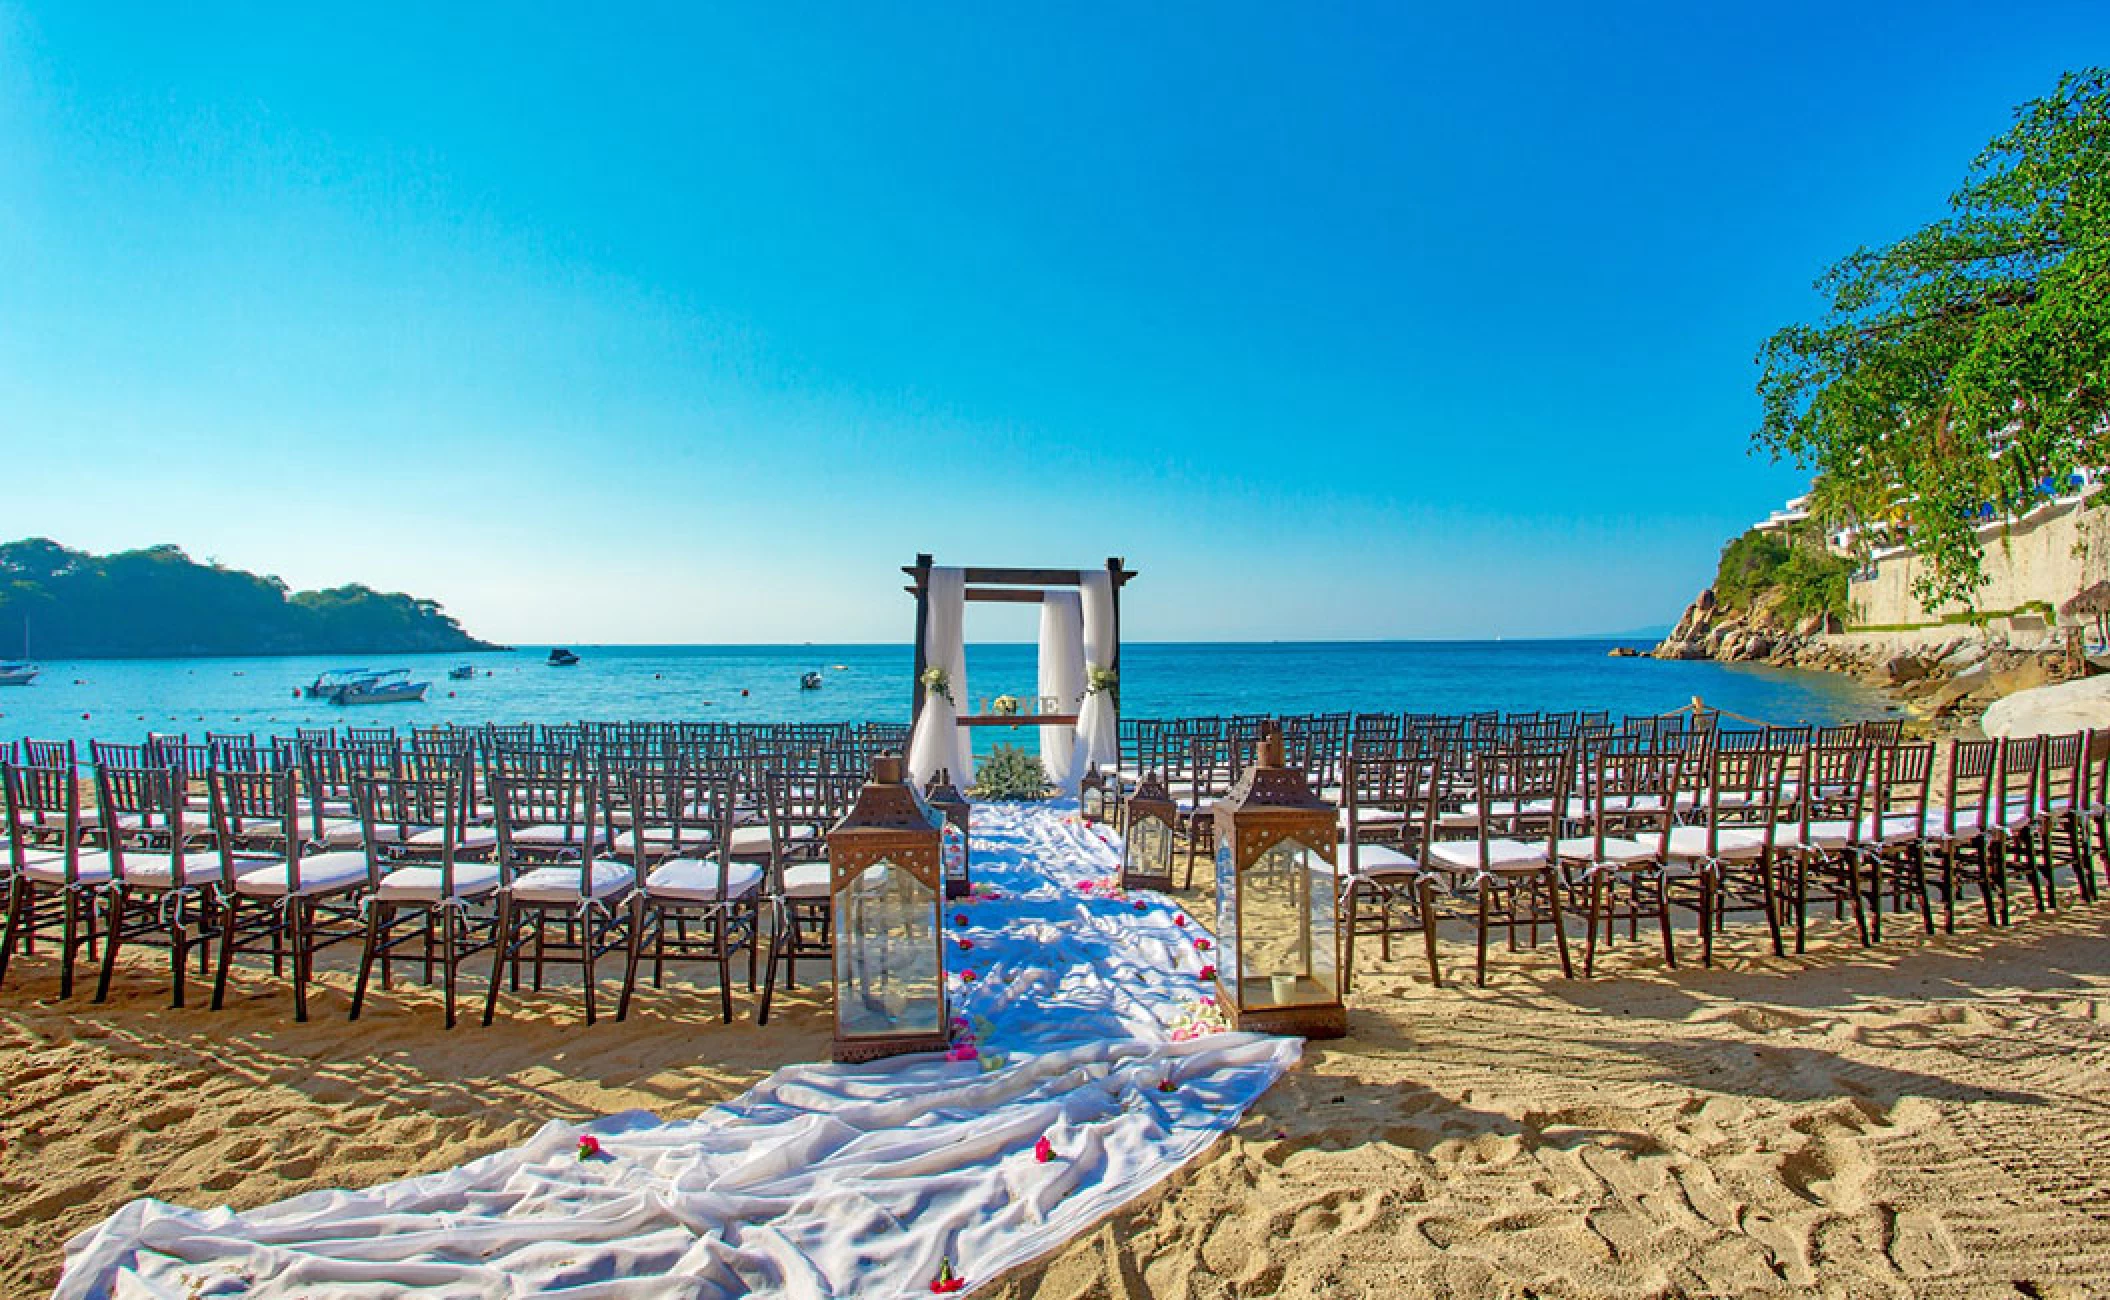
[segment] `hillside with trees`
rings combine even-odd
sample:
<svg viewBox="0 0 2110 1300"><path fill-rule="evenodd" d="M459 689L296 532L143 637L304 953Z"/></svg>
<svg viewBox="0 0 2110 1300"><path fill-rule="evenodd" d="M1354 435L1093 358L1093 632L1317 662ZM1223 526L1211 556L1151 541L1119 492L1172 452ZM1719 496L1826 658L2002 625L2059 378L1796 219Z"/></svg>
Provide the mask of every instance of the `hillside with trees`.
<svg viewBox="0 0 2110 1300"><path fill-rule="evenodd" d="M174 544L97 556L39 538L0 544L0 659L22 653L26 628L31 652L41 658L135 658L179 656L445 652L499 648L470 636L437 602L356 585L295 593L280 579L195 561Z"/></svg>

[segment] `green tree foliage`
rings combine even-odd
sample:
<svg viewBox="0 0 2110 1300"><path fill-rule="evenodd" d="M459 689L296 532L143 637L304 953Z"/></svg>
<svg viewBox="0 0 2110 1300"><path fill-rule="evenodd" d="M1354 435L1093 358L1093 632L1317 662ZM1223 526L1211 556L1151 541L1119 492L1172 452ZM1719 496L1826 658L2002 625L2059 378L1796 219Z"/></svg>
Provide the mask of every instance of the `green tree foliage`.
<svg viewBox="0 0 2110 1300"><path fill-rule="evenodd" d="M1818 323L1785 327L1767 340L1759 355L1764 416L1754 442L1816 471L1818 511L1831 523L1891 522L1928 562L1918 595L1931 607L1950 600L1967 602L1984 581L1976 523L1987 504L1999 515L2026 508L2041 481L2110 462L2110 96L2110 70L2091 69L2066 75L2053 94L2018 108L2013 126L1978 155L1943 218L1885 248L1860 249L1831 268L1817 284L1831 305Z"/></svg>
<svg viewBox="0 0 2110 1300"><path fill-rule="evenodd" d="M445 651L485 648L433 602L356 586L293 594L280 579L196 562L172 544L102 556L75 551L43 538L0 544L0 658L22 653L25 627L33 636L28 649L45 658L195 655Z"/></svg>
<svg viewBox="0 0 2110 1300"><path fill-rule="evenodd" d="M1816 613L1844 620L1848 613L1848 582L1851 566L1847 560L1828 553L1814 532L1800 532L1790 536L1753 529L1728 543L1720 558L1714 590L1722 608L1740 614L1767 607L1785 622L1793 623Z"/></svg>

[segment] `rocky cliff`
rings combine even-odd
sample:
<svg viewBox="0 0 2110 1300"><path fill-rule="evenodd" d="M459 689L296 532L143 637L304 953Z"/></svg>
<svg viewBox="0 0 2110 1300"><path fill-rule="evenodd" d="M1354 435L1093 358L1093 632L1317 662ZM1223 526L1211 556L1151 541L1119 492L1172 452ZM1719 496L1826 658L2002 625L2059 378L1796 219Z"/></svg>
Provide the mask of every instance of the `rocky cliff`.
<svg viewBox="0 0 2110 1300"><path fill-rule="evenodd" d="M1845 634L1835 620L1817 614L1793 622L1777 617L1776 602L1762 599L1741 612L1726 609L1709 588L1689 605L1671 633L1651 653L1659 659L1760 663L1850 674L1893 693L1910 713L1927 719L1975 715L1994 699L2017 691L2088 674L2088 667L2071 637L2055 637L2033 650L2016 650L1968 625L1959 625L1952 636Z"/></svg>

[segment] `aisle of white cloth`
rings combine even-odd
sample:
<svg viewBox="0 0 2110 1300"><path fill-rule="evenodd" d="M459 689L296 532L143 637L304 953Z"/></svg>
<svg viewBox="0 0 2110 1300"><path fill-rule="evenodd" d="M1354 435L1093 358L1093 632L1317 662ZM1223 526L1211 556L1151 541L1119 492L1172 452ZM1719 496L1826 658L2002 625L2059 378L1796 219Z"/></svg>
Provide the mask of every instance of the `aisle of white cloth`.
<svg viewBox="0 0 2110 1300"><path fill-rule="evenodd" d="M1067 806L976 805L975 877L1000 895L946 908L954 1011L975 1038L978 1059L902 1058L859 1066L802 1065L783 1068L741 1097L691 1120L664 1123L638 1111L580 1126L552 1121L525 1145L443 1172L358 1191L326 1190L242 1213L137 1201L69 1243L57 1297L374 1296L419 1292L442 1296L727 1297L753 1293L799 1297L926 1297L946 1258L972 1291L1006 1269L1046 1253L1203 1153L1300 1055L1297 1040L1194 1030L1207 1011L1208 935L1162 896L1108 897L1098 885L1118 869L1113 850ZM604 1157L580 1161L579 1138L596 1136Z"/></svg>

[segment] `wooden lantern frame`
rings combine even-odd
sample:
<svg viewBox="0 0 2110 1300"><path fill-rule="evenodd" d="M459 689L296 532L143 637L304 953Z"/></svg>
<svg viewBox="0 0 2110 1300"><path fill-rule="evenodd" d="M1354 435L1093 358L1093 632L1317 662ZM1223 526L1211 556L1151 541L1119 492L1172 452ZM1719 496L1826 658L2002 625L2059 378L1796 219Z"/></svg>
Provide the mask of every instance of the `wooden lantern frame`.
<svg viewBox="0 0 2110 1300"><path fill-rule="evenodd" d="M842 1028L842 988L834 989L832 1060L849 1064L908 1053L942 1051L949 1046L951 1018L945 958L944 893L941 842L942 814L924 802L903 774L903 759L894 753L873 758L871 776L848 813L827 835L832 943L840 947L857 941L843 923L843 893L868 867L883 861L908 873L931 892L933 958L936 964L938 1011L935 1030L879 1034L846 1035Z"/></svg>
<svg viewBox="0 0 2110 1300"><path fill-rule="evenodd" d="M1100 821L1115 822L1119 818L1108 815L1109 808L1118 813L1121 805L1119 775L1105 773L1094 760L1079 781L1079 812L1087 824ZM1094 795L1099 796L1095 810Z"/></svg>
<svg viewBox="0 0 2110 1300"><path fill-rule="evenodd" d="M943 896L949 901L965 898L972 894L971 805L958 788L949 770L941 768L926 785L923 798L933 808L940 812L948 824L958 830L962 841L962 871L957 879L949 874L944 875Z"/></svg>
<svg viewBox="0 0 2110 1300"><path fill-rule="evenodd" d="M1179 805L1172 799L1162 778L1155 772L1145 773L1135 791L1123 804L1123 834L1121 883L1123 888L1168 892L1173 888L1172 871L1173 842L1178 823ZM1136 829L1147 820L1162 824L1165 857L1161 864L1138 864L1135 858Z"/></svg>
<svg viewBox="0 0 2110 1300"><path fill-rule="evenodd" d="M1271 726L1261 739L1253 762L1242 772L1229 793L1212 806L1217 854L1230 857L1236 935L1218 935L1226 947L1235 940L1238 951L1227 954L1239 975L1238 986L1225 983L1220 957L1217 984L1219 1003L1239 1030L1334 1039L1347 1034L1346 1010L1341 991L1340 938L1340 900L1338 896L1338 809L1311 791L1302 772L1285 764L1280 729ZM1248 934L1244 914L1246 873L1270 850L1290 840L1316 854L1334 876L1336 895L1332 933L1306 935L1307 942L1334 945L1334 979L1331 1000L1287 1006L1246 1007L1240 990L1249 972L1244 950ZM1224 905L1219 865L1219 917Z"/></svg>

